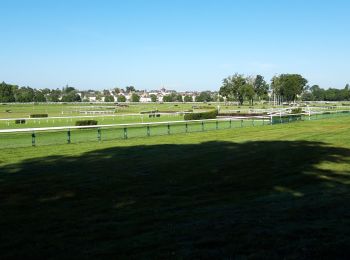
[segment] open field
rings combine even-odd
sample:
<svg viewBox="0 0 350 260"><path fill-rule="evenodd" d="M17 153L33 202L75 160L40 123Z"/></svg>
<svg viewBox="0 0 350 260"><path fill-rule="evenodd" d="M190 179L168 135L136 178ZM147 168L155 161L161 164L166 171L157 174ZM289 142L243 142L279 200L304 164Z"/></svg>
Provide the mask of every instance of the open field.
<svg viewBox="0 0 350 260"><path fill-rule="evenodd" d="M344 258L350 254L350 207L348 201L350 197L350 117L337 118L278 125L222 130L217 131L124 140L120 142L111 141L15 149L2 149L0 155L0 206L1 216L0 258L12 257L17 258L80 258L95 257L104 258L273 258L277 259Z"/></svg>

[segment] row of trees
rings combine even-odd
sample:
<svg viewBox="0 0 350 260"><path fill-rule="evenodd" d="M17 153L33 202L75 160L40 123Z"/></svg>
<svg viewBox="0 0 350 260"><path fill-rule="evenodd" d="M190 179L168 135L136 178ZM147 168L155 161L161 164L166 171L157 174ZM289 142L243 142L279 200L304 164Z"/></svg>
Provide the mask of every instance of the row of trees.
<svg viewBox="0 0 350 260"><path fill-rule="evenodd" d="M350 100L350 87L348 83L343 89L328 88L330 89L322 89L317 85L309 86L307 85L308 81L299 74L281 74L272 78L269 85L260 74L255 77L249 76L247 77L241 74L235 74L224 79L219 92L222 96L226 97L228 101L237 101L241 104L246 100L252 102L257 99L262 100L269 100L268 94L270 90L271 94L270 98L279 102L284 101L289 102L298 100L307 101L345 101Z"/></svg>
<svg viewBox="0 0 350 260"><path fill-rule="evenodd" d="M345 84L347 85L342 89L340 89L330 88L326 90L321 88L317 85L314 85L310 87L307 86L304 91L302 96L302 100L309 101L341 101L350 100L350 88L349 84Z"/></svg>
<svg viewBox="0 0 350 260"><path fill-rule="evenodd" d="M81 101L81 99L77 92L75 88L67 86L62 89L63 90L57 89L51 89L53 90L47 88L42 90L36 89L29 87L20 87L16 85L7 84L3 81L0 85L0 102L4 103L9 102L56 102L60 101L65 102L77 102Z"/></svg>
<svg viewBox="0 0 350 260"><path fill-rule="evenodd" d="M264 77L260 75L253 77L249 76L247 77L241 74L235 74L224 79L223 78L223 83L219 91L220 95L227 98L228 101L237 101L241 104L243 104L244 100L248 100L251 103L253 103L254 99L266 99L268 94L269 86L264 79Z"/></svg>

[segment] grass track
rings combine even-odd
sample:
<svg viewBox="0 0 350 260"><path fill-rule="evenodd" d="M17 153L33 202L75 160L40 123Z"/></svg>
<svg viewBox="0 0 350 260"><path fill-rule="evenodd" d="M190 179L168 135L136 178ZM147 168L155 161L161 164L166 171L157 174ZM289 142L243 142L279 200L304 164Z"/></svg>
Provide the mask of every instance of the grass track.
<svg viewBox="0 0 350 260"><path fill-rule="evenodd" d="M285 258L289 259L324 258L347 258L350 253L350 207L348 202L350 198L350 117L338 118L289 124L154 137L78 144L7 149L2 149L0 156L0 203L2 235L0 239L0 257L28 257L62 258L66 257L173 258Z"/></svg>

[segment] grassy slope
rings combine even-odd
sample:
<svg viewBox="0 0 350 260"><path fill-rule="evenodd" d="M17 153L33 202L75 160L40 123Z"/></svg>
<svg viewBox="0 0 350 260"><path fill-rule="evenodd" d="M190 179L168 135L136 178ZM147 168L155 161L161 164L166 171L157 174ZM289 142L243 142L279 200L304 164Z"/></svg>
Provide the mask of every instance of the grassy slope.
<svg viewBox="0 0 350 260"><path fill-rule="evenodd" d="M336 119L271 126L135 139L96 143L2 150L0 156L0 195L3 199L0 203L2 235L0 239L0 256L26 256L63 257L68 256L87 257L91 256L128 257L202 257L213 258L234 256L275 258L346 257L350 252L347 246L350 242L349 170L350 162L350 118Z"/></svg>

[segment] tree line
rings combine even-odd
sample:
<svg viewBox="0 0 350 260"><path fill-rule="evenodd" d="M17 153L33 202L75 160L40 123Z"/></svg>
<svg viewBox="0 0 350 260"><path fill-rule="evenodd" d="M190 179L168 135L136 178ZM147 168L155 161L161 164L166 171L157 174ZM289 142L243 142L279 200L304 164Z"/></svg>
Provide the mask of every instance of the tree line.
<svg viewBox="0 0 350 260"><path fill-rule="evenodd" d="M303 101L343 101L350 100L350 88L348 83L344 89L334 89L336 88L323 89L316 85L311 86L307 85L308 80L299 74L282 74L274 76L271 80L269 85L265 80L264 77L260 75L253 77L237 73L224 79L223 80L219 92L221 96L225 97L227 101L238 101L240 105L245 101L249 101L252 105L255 100L274 100L279 103L284 102L292 102L300 100Z"/></svg>
<svg viewBox="0 0 350 260"><path fill-rule="evenodd" d="M237 73L224 79L223 80L219 92L203 91L196 95L194 98L190 95L182 95L176 91L163 96L163 102L190 102L194 101L198 102L225 101L236 101L240 104L247 100L251 105L257 100L273 100L279 103L284 102L291 102L299 100L304 101L350 101L350 87L348 83L343 89L330 88L324 89L316 85L311 86L307 85L308 81L302 76L298 74L282 74L274 76L268 84L262 75L253 76L247 76ZM78 94L78 90L67 85L61 89L37 89L29 87L21 87L3 82L0 85L0 103L17 102L72 102L89 101L88 99L84 99ZM109 90L103 90L96 95L96 100L102 100L102 96L106 102L126 102L126 97L120 93L126 92L131 93L130 101L135 102L139 102L141 98L134 86L128 86L124 89L116 88L112 91L117 100L110 94ZM152 102L158 101L158 97L151 93L150 98ZM81 92L87 93L96 91L90 90Z"/></svg>

